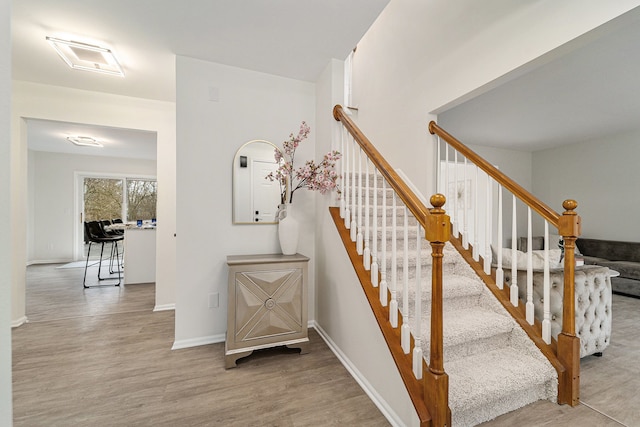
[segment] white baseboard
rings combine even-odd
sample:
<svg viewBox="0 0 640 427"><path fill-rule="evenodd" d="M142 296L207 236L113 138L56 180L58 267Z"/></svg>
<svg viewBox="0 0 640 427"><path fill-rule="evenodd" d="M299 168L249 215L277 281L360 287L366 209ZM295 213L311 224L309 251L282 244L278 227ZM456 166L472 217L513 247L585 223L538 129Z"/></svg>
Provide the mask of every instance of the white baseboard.
<svg viewBox="0 0 640 427"><path fill-rule="evenodd" d="M156 305L153 310L154 312L165 311L175 310L175 303L170 304Z"/></svg>
<svg viewBox="0 0 640 427"><path fill-rule="evenodd" d="M182 349L187 348L218 343L226 341L226 334L218 334L209 336L195 338L183 340L176 340L172 346L172 350Z"/></svg>
<svg viewBox="0 0 640 427"><path fill-rule="evenodd" d="M73 262L73 260L64 258L66 259L60 259L40 260L32 260L27 262L26 265L28 266L32 265L47 264L53 264L68 263Z"/></svg>
<svg viewBox="0 0 640 427"><path fill-rule="evenodd" d="M16 328L26 323L28 323L28 319L26 316L22 316L22 317L16 320L14 320L11 322L11 326L12 328Z"/></svg>
<svg viewBox="0 0 640 427"><path fill-rule="evenodd" d="M382 413L392 426L401 427L405 425L401 419L376 390L361 373L357 368L315 321L313 326L321 337L347 370Z"/></svg>

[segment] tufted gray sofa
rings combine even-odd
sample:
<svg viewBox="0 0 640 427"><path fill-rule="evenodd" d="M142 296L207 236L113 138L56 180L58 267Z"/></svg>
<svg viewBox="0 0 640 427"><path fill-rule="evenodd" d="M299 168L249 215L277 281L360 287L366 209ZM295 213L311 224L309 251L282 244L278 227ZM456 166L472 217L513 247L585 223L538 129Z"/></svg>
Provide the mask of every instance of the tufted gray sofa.
<svg viewBox="0 0 640 427"><path fill-rule="evenodd" d="M611 282L608 267L586 265L575 268L575 294L576 302L575 311L576 333L581 341L580 358L593 354L600 355L609 344L611 336L612 302ZM551 317L551 334L556 339L562 328L562 307L564 276L563 269L550 269L551 301L550 309ZM543 317L543 284L544 276L542 271L533 271L533 289L534 313L537 320L542 321ZM518 270L519 298L526 302L526 271ZM507 268L504 272L506 283L511 284L511 270Z"/></svg>

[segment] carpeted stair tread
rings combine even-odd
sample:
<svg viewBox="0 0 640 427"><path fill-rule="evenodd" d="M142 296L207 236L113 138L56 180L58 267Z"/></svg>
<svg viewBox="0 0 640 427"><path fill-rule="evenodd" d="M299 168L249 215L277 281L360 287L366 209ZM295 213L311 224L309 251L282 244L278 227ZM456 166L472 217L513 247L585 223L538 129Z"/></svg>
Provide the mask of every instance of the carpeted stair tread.
<svg viewBox="0 0 640 427"><path fill-rule="evenodd" d="M445 369L449 376L450 392L449 401L453 416L453 426L471 426L494 418L506 412L514 410L540 399L549 399L555 396L555 370L541 358L536 358L512 348L506 347L454 361L445 364Z"/></svg>
<svg viewBox="0 0 640 427"><path fill-rule="evenodd" d="M446 353L446 348L450 346L456 346L466 342L470 342L485 339L498 335L508 333L513 329L513 320L503 315L478 306L464 309L447 310L446 307L443 312L443 329L445 353L445 362L447 359ZM423 330L429 331L428 326L428 320L426 315L423 324Z"/></svg>
<svg viewBox="0 0 640 427"><path fill-rule="evenodd" d="M449 275L443 287L443 297L445 306L450 306L450 300L467 298L475 300L483 293L483 284L479 281L456 275ZM422 300L429 304L432 298L431 276L429 271L428 277L423 276L421 280L422 294ZM415 293L415 279L409 281L410 292ZM399 285L399 291L402 292L402 285Z"/></svg>

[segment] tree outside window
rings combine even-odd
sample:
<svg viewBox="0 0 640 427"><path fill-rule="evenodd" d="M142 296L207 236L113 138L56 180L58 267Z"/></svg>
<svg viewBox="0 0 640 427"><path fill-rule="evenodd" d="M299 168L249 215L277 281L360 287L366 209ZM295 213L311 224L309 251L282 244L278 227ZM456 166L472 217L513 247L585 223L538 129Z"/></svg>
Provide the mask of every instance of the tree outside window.
<svg viewBox="0 0 640 427"><path fill-rule="evenodd" d="M151 180L127 179L127 220L132 221L140 219L145 220L156 218L157 190L157 181Z"/></svg>
<svg viewBox="0 0 640 427"><path fill-rule="evenodd" d="M125 221L148 220L156 218L157 190L157 181L146 179L87 178L84 181L84 209L85 221L111 220L117 218L121 218ZM123 206L126 206L126 212L123 212Z"/></svg>

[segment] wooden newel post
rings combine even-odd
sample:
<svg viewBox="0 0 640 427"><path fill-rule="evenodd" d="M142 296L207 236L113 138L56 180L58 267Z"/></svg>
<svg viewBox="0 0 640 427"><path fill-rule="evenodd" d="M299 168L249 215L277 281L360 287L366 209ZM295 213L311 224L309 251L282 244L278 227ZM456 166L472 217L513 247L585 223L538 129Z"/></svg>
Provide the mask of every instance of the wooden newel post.
<svg viewBox="0 0 640 427"><path fill-rule="evenodd" d="M430 209L430 214L427 219L428 226L425 230L426 238L430 243L432 248L432 296L431 319L430 357L428 372L424 376L424 388L425 402L432 418L432 426L451 426L451 415L448 404L448 375L444 372L443 357L443 294L442 273L443 247L450 237L450 219L442 207L447 199L441 194L435 194L429 199L434 209Z"/></svg>
<svg viewBox="0 0 640 427"><path fill-rule="evenodd" d="M559 233L563 236L564 246L564 281L563 304L563 318L562 331L558 336L558 358L566 369L564 378L559 378L560 384L558 399L559 403L566 403L574 407L579 404L580 364L580 339L576 336L575 327L575 242L581 231L581 220L575 211L578 205L575 200L564 200L563 205L565 211L559 221Z"/></svg>

